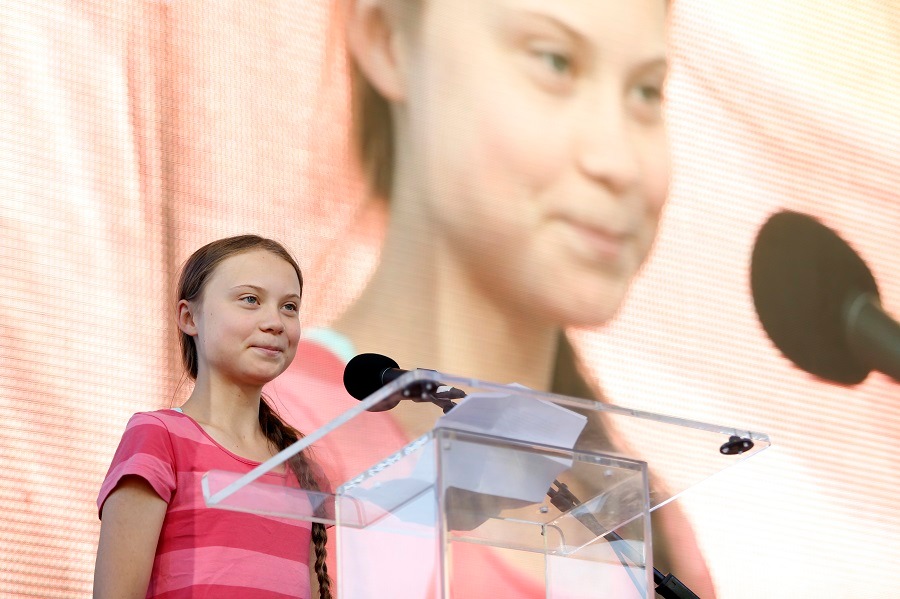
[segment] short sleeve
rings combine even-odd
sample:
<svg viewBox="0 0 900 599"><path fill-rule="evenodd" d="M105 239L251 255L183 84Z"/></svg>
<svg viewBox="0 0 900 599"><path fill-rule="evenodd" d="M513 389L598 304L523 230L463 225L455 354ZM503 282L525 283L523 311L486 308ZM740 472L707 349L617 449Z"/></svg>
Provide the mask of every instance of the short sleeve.
<svg viewBox="0 0 900 599"><path fill-rule="evenodd" d="M125 476L135 475L145 479L162 499L169 503L176 487L174 451L170 434L162 419L152 413L137 413L131 417L114 456L108 472L101 486L97 501L99 514L102 520L103 503Z"/></svg>

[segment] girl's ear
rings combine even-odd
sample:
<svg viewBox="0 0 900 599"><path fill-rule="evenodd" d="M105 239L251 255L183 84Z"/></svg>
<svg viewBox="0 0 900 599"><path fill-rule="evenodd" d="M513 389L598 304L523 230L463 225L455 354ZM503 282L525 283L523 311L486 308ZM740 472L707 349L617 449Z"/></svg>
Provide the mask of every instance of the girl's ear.
<svg viewBox="0 0 900 599"><path fill-rule="evenodd" d="M406 96L407 74L407 32L413 25L409 23L401 23L404 14L409 13L397 7L395 0L350 0L347 15L346 35L348 48L353 60L370 84L387 100L397 102L404 100Z"/></svg>
<svg viewBox="0 0 900 599"><path fill-rule="evenodd" d="M194 318L193 307L187 300L180 300L176 306L176 320L179 330L190 336L196 336L198 333Z"/></svg>

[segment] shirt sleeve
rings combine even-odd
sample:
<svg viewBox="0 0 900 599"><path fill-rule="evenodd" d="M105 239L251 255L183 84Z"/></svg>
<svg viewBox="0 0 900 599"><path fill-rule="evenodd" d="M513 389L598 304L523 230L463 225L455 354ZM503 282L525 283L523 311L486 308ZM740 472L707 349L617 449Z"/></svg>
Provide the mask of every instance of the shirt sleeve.
<svg viewBox="0 0 900 599"><path fill-rule="evenodd" d="M108 472L101 486L97 501L99 515L102 519L103 504L119 483L125 476L135 475L145 479L162 499L169 503L176 488L174 452L169 431L161 419L150 413L137 413L131 417L114 456Z"/></svg>

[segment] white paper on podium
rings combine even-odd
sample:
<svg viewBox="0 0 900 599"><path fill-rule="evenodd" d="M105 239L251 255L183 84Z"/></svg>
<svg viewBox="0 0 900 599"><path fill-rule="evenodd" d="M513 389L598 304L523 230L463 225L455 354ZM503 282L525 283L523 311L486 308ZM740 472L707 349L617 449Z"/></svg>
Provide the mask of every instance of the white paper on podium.
<svg viewBox="0 0 900 599"><path fill-rule="evenodd" d="M516 393L516 388L526 389L519 385L510 385L510 393L478 393L470 395L437 421L435 428L444 428L488 435L523 442L572 450L587 421L585 416L552 403ZM549 456L511 448L470 443L454 443L452 467L445 471L446 485L464 490L538 503L542 501L553 481L559 474L572 466L572 459Z"/></svg>

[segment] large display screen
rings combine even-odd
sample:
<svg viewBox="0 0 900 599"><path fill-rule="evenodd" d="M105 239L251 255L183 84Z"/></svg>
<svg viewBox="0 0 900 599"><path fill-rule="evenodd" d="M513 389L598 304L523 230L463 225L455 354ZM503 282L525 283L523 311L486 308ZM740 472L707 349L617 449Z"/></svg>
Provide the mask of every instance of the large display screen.
<svg viewBox="0 0 900 599"><path fill-rule="evenodd" d="M311 339L330 338L336 356L369 350L393 356L400 364L566 392L565 379L609 404L769 433L773 447L693 489L678 501L673 539L691 538L689 552L707 566L674 572L716 597L890 597L900 585L900 515L900 406L897 383L876 372L854 387L821 381L797 368L770 342L753 309L749 264L757 232L771 214L786 209L810 214L838 232L865 260L877 281L885 310L900 316L900 12L890 0L822 3L809 0L345 0L7 1L0 10L0 597L90 597L99 526L96 495L130 414L179 405L192 391L179 359L173 310L177 269L192 251L213 239L249 232L281 240L297 257L306 277L301 317ZM304 413L332 413L329 397L306 396L301 410L276 393L274 405L306 432L313 423ZM664 477L667 452L651 439L629 439L631 446L657 459Z"/></svg>

